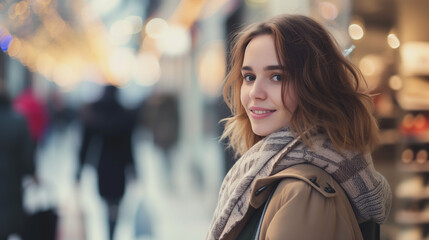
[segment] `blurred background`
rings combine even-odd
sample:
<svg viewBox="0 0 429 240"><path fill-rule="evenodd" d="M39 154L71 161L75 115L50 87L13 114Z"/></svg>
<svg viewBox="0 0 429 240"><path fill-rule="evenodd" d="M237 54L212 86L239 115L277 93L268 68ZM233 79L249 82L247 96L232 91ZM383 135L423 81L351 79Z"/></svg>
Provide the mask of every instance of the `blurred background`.
<svg viewBox="0 0 429 240"><path fill-rule="evenodd" d="M1 181L0 204L0 231L13 233L7 239L105 240L158 239L204 239L214 210L221 181L235 160L219 139L222 129L219 120L231 114L220 97L222 81L227 69L227 54L231 34L244 25L284 13L296 13L308 15L320 21L333 33L342 49L356 48L349 56L362 71L374 96L375 112L380 124L383 142L374 154L375 167L390 181L394 194L393 207L389 219L381 228L381 239L429 239L429 63L429 0L158 0L0 0L0 106L0 124L0 177ZM22 181L24 186L22 198L24 208L15 210L27 214L19 237L8 220L13 213L9 204L21 202L15 199L7 200L13 182ZM15 155L23 161L18 164L12 163ZM24 158L24 141L28 149ZM21 117L27 125L19 125Z"/></svg>

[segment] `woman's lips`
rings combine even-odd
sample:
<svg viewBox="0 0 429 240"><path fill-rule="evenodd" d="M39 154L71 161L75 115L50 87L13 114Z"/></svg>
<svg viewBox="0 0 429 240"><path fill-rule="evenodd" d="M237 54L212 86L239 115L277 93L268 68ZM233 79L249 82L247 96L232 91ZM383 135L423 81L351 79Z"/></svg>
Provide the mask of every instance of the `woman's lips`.
<svg viewBox="0 0 429 240"><path fill-rule="evenodd" d="M266 108L251 107L249 110L250 116L254 119L263 119L271 115L275 112L275 110L265 109Z"/></svg>

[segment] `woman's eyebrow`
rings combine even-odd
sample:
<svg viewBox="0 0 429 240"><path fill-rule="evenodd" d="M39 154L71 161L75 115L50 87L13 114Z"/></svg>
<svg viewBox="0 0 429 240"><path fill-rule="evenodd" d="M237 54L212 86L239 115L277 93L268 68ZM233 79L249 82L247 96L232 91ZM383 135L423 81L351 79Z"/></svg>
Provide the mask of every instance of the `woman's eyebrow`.
<svg viewBox="0 0 429 240"><path fill-rule="evenodd" d="M275 70L285 70L285 67L280 65L271 65L264 67L265 72L266 71Z"/></svg>
<svg viewBox="0 0 429 240"><path fill-rule="evenodd" d="M252 71L252 68L249 66L244 66L240 69L243 71Z"/></svg>
<svg viewBox="0 0 429 240"><path fill-rule="evenodd" d="M280 65L270 65L265 67L264 66L264 71L279 70L285 70L285 67ZM243 71L252 71L253 69L249 66L244 66L240 69Z"/></svg>

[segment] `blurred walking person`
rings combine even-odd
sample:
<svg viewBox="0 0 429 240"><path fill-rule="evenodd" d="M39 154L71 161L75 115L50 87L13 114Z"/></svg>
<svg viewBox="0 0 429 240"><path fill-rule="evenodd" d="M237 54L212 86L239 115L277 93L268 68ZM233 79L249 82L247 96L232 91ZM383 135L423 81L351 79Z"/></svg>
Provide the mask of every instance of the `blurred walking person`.
<svg viewBox="0 0 429 240"><path fill-rule="evenodd" d="M132 148L132 135L136 119L136 111L125 109L118 101L116 96L118 89L112 85L108 85L104 87L104 92L100 99L92 103L83 106L80 116L83 130L82 135L82 141L79 155L80 161L80 166L87 163L95 167L98 177L98 188L100 196L106 203L108 207L109 229L110 239L113 239L113 235L118 215L118 210L120 201L124 195L127 177L128 172L135 177L134 162L134 158ZM78 173L80 176L81 169Z"/></svg>
<svg viewBox="0 0 429 240"><path fill-rule="evenodd" d="M25 118L15 112L11 106L11 101L3 90L0 81L0 170L0 240L6 240L12 234L22 235L23 228L25 217L23 206L23 197L22 180L27 175L34 175L34 167L32 142Z"/></svg>
<svg viewBox="0 0 429 240"><path fill-rule="evenodd" d="M153 141L156 147L158 147L161 151L167 184L168 191L174 191L173 172L174 164L173 159L174 157L173 150L177 143L179 138L179 105L177 96L171 93L154 92L146 101L143 106L143 116L142 116L144 123L150 130L153 135Z"/></svg>

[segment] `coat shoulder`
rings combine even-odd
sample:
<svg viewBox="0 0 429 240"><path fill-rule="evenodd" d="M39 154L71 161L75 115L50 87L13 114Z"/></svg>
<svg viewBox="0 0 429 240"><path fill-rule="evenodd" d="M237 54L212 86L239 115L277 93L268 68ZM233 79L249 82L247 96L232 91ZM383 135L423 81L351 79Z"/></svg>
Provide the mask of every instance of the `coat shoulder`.
<svg viewBox="0 0 429 240"><path fill-rule="evenodd" d="M279 183L267 208L264 218L261 231L261 239L283 239L287 236L288 239L362 239L359 227L354 213L346 195L340 185L327 173L323 169L307 164L302 164L287 169L272 176L271 183ZM312 232L307 230L312 228Z"/></svg>
<svg viewBox="0 0 429 240"><path fill-rule="evenodd" d="M282 171L273 176L278 176L284 180L292 178L299 180L307 184L326 198L330 198L336 196L338 191L339 191L337 182L333 178L332 176L322 169L316 166L308 164L299 164L301 165L296 165Z"/></svg>
<svg viewBox="0 0 429 240"><path fill-rule="evenodd" d="M281 186L283 181L292 182L296 183L287 187L300 188L309 186L325 198L331 198L336 196L339 190L342 191L332 176L322 169L316 166L308 164L300 164L288 168L274 175L264 178L258 179L253 186L252 192L251 205L256 208L263 204L269 195L270 191L275 185L275 183L279 183Z"/></svg>

